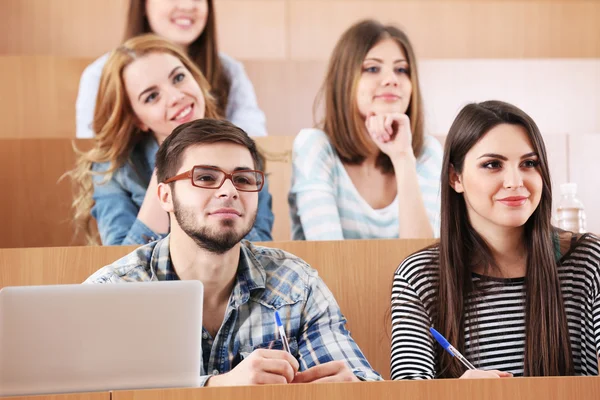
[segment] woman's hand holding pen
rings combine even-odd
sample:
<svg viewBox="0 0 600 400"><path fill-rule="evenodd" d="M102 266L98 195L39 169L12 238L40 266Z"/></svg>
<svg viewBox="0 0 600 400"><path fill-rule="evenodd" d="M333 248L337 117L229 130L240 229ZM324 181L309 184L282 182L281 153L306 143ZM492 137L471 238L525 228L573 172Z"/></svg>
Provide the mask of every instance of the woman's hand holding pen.
<svg viewBox="0 0 600 400"><path fill-rule="evenodd" d="M233 369L227 373L210 377L205 385L209 387L218 386L233 386L263 384L283 384L292 382L299 368L298 361L289 353L281 350L259 349L254 351L245 359Z"/></svg>
<svg viewBox="0 0 600 400"><path fill-rule="evenodd" d="M479 370L473 369L475 370L467 370L459 379L475 379L496 378L505 378L514 376L510 373L497 370Z"/></svg>

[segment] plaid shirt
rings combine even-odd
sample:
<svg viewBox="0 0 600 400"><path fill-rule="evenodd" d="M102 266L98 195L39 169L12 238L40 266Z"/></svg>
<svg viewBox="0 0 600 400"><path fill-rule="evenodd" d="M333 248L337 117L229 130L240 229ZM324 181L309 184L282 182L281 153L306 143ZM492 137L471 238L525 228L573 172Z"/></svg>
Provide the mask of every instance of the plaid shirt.
<svg viewBox="0 0 600 400"><path fill-rule="evenodd" d="M332 294L315 270L298 257L278 249L257 246L243 240L235 285L232 292L222 325L214 338L203 328L203 359L202 384L212 375L229 372L255 349L264 348L282 349L274 318L274 310L278 311L284 322L292 354L298 359L301 371L319 364L335 360L345 360L355 375L362 380L381 380L380 375L373 370L345 326L346 320ZM169 250L169 236L163 239L143 246L109 266L104 267L88 278L84 283L117 283L137 281L157 281L179 279L172 265Z"/></svg>

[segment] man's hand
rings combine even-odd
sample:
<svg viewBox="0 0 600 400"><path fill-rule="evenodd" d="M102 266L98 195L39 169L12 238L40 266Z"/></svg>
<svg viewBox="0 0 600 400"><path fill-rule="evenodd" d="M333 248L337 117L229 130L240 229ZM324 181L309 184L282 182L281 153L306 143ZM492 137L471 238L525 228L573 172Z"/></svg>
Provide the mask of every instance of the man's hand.
<svg viewBox="0 0 600 400"><path fill-rule="evenodd" d="M299 368L298 362L292 355L287 352L280 350L259 349L254 351L231 371L224 374L210 377L205 385L209 387L218 386L234 386L264 384L283 384L292 382Z"/></svg>
<svg viewBox="0 0 600 400"><path fill-rule="evenodd" d="M333 361L318 365L298 373L292 383L317 383L346 382L359 381L359 380L344 361Z"/></svg>

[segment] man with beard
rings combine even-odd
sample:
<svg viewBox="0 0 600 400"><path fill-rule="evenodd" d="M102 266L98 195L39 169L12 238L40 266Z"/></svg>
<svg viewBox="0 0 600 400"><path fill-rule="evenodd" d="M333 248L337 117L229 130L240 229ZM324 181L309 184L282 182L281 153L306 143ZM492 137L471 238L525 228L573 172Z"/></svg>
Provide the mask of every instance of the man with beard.
<svg viewBox="0 0 600 400"><path fill-rule="evenodd" d="M148 244L112 264L101 269L87 279L85 283L111 283L171 280L200 280L204 287L203 320L203 361L202 382L207 386L220 386L281 383L331 382L382 379L371 367L345 327L345 320L332 294L314 270L301 259L281 250L257 246L241 239L250 231L256 218L259 192L262 188L264 177L258 152L254 142L244 131L226 121L203 119L181 125L163 142L156 156L159 202L170 218L170 236ZM282 350L274 318L275 311L285 318L290 352Z"/></svg>

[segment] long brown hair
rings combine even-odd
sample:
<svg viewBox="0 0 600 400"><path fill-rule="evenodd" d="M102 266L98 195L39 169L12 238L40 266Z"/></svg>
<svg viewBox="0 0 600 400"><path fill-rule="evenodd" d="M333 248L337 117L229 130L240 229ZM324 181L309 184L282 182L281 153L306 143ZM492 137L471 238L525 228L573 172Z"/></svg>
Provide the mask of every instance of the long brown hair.
<svg viewBox="0 0 600 400"><path fill-rule="evenodd" d="M151 34L132 38L112 51L103 69L98 92L92 130L97 132L92 149L84 153L75 148L78 158L75 169L69 172L74 186L74 200L72 204L76 233L83 232L89 244L98 244L98 239L93 228L93 222L90 212L94 204L93 197L93 175L105 175L105 179L109 180L114 172L123 165L129 157L133 147L149 134L141 131L136 124L137 118L133 110L123 82L123 69L137 59L151 53L167 53L179 59L199 85L205 99L205 118L220 118L214 100L210 94L210 86L198 68L179 47L167 40ZM101 173L92 171L93 163L110 163L109 169Z"/></svg>
<svg viewBox="0 0 600 400"><path fill-rule="evenodd" d="M189 45L188 50L188 55L193 62L198 66L210 84L211 88L211 92L216 100L219 114L224 115L226 110L231 82L229 77L224 70L219 55L217 37L215 12L213 0L207 0L208 7L206 24L204 30L196 40ZM146 5L147 0L130 0L124 40L127 40L139 35L153 32L146 16L147 12Z"/></svg>
<svg viewBox="0 0 600 400"><path fill-rule="evenodd" d="M519 125L525 129L539 160L539 170L543 184L540 203L524 226L527 259L525 283L526 287L526 328L524 374L530 376L566 375L574 373L567 321L560 285L552 237L554 232L551 221L552 190L545 146L539 130L534 121L524 112L513 105L498 101L468 104L459 113L451 127L445 143L441 187L441 234L439 246L439 290L434 310L430 310L434 325L461 352L465 352L465 307L467 296L475 291L471 275L473 263L477 263L487 269L496 266L488 244L472 227L468 218L464 197L450 187L450 175L452 167L457 174L462 174L466 154L484 135L497 125L506 124ZM460 377L463 372L462 367L438 346L437 357L437 372L442 377Z"/></svg>
<svg viewBox="0 0 600 400"><path fill-rule="evenodd" d="M404 51L409 66L412 91L410 103L406 112L411 122L413 152L415 157L419 157L423 147L424 123L416 57L408 36L401 30L393 26L386 26L374 20L364 20L353 25L341 36L334 49L330 59L325 80L315 103L315 111L320 102L324 100L325 106L325 114L322 127L342 161L348 164L360 164L371 154L378 150L376 146L364 133L364 122L358 110L356 102L356 94L364 60L369 50L382 40L388 38L394 39ZM393 166L388 156L379 150L376 165L385 173L393 173Z"/></svg>

